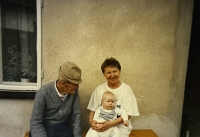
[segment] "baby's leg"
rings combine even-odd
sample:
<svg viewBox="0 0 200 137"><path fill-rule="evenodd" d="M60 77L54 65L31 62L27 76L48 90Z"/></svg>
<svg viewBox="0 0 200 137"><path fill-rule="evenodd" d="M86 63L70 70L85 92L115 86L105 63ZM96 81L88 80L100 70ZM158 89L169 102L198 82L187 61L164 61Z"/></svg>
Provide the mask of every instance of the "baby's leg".
<svg viewBox="0 0 200 137"><path fill-rule="evenodd" d="M108 131L108 135L106 136L111 137L120 137L120 133L118 128L117 127L113 127L108 130L110 131L106 130Z"/></svg>
<svg viewBox="0 0 200 137"><path fill-rule="evenodd" d="M90 128L86 135L86 137L99 137L99 133L94 130L91 128Z"/></svg>

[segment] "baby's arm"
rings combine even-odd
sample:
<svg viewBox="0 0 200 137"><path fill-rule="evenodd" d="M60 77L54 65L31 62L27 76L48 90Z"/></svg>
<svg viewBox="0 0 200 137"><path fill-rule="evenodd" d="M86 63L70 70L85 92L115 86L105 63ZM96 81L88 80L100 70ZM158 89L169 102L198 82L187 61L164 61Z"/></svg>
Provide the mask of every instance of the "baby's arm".
<svg viewBox="0 0 200 137"><path fill-rule="evenodd" d="M100 109L94 113L97 113L92 115L93 119L93 120L90 121L96 121L91 123L95 123L93 124L92 125L92 129L97 131L98 132L103 132L109 129L110 128L115 126L121 123L123 123L123 119L120 117L114 120L110 121L104 121L102 122L99 118L100 113Z"/></svg>
<svg viewBox="0 0 200 137"><path fill-rule="evenodd" d="M99 121L100 112L100 108L99 108L95 111L94 115L93 120Z"/></svg>
<svg viewBox="0 0 200 137"><path fill-rule="evenodd" d="M120 113L120 117L121 116L123 120L123 124L126 126L130 125L129 124L128 116L125 110L123 109L118 108Z"/></svg>
<svg viewBox="0 0 200 137"><path fill-rule="evenodd" d="M125 126L129 126L129 121L128 120L124 120L124 122L123 122Z"/></svg>

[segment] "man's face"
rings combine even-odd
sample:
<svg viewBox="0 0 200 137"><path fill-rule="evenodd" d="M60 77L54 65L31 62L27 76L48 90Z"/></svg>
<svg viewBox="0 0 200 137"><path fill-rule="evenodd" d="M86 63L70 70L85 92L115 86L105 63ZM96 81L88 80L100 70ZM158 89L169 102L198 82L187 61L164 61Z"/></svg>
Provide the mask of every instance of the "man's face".
<svg viewBox="0 0 200 137"><path fill-rule="evenodd" d="M79 84L75 84L70 82L64 82L66 81L62 82L62 85L59 92L62 94L74 94L75 93L75 89L79 88Z"/></svg>

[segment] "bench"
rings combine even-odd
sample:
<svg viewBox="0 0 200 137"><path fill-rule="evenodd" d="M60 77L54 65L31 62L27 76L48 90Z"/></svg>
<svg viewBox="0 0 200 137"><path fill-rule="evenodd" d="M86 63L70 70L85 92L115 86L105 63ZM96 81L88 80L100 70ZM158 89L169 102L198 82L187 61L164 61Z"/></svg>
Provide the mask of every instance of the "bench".
<svg viewBox="0 0 200 137"><path fill-rule="evenodd" d="M143 129L141 130L132 130L129 137L158 137L154 132L153 130L149 129ZM25 136L23 137L29 137L29 132L26 132ZM85 137L86 133L86 131L83 131L83 137Z"/></svg>

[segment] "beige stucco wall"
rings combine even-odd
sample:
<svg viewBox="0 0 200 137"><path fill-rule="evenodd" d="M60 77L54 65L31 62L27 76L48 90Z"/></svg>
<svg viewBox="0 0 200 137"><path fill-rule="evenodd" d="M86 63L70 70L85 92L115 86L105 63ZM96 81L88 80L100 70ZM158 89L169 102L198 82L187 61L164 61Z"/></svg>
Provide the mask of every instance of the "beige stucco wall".
<svg viewBox="0 0 200 137"><path fill-rule="evenodd" d="M58 66L67 61L72 61L79 65L82 69L83 73L82 77L83 81L80 87L80 93L83 122L83 130L89 129L88 118L89 111L86 108L91 94L97 85L106 81L101 72L100 67L103 60L107 57L114 57L118 59L122 65L121 80L131 86L137 99L141 116L132 118L132 124L134 129L152 128L160 137L178 137L180 129L185 79L190 35L193 0L131 0L92 0L44 0L44 5L42 17L43 22L42 27L42 55L44 75L43 84L56 80ZM24 132L29 130L29 121L33 104L33 100L14 100L0 99L0 137L23 136Z"/></svg>

